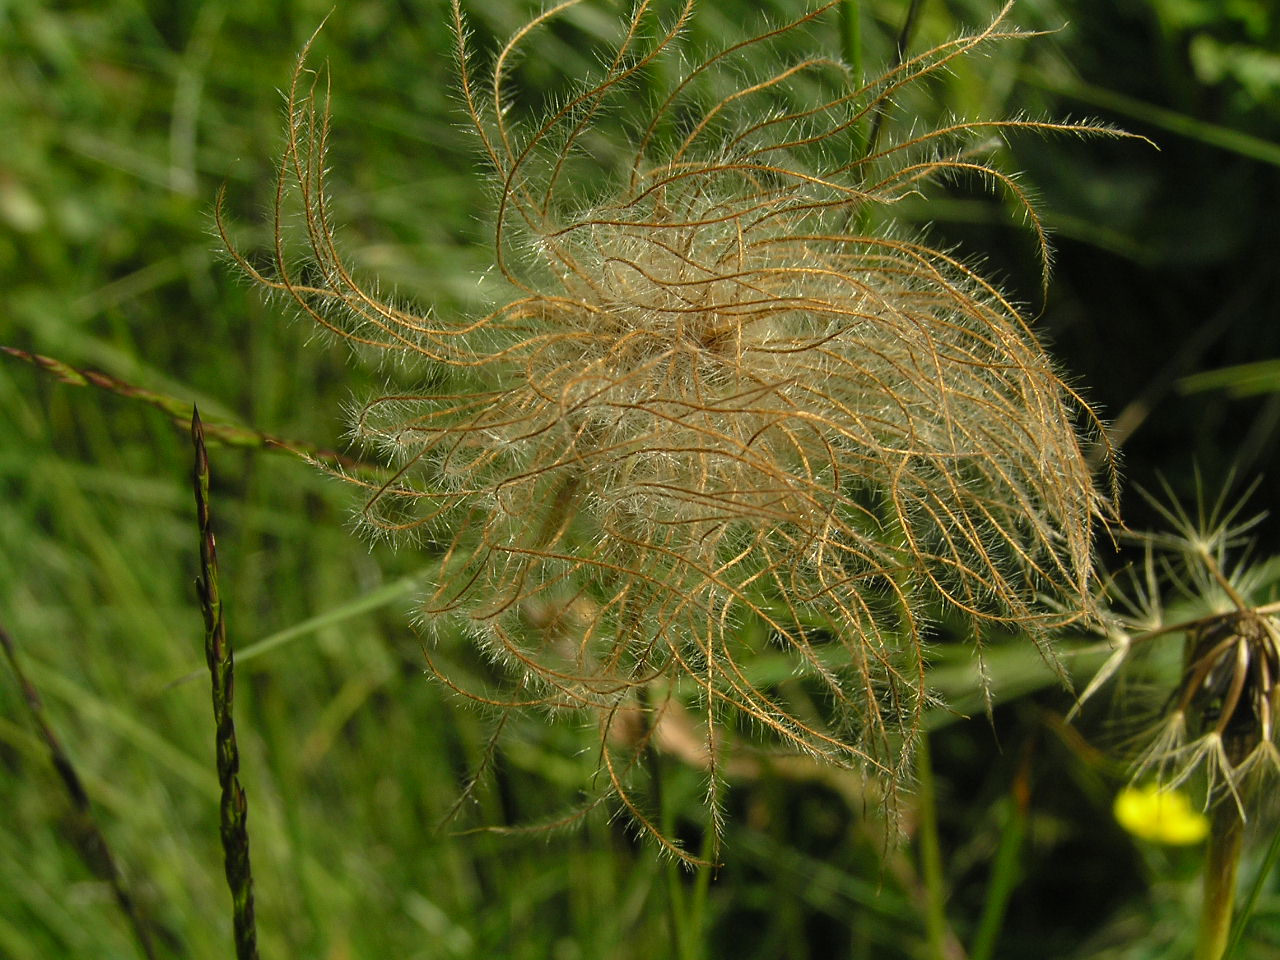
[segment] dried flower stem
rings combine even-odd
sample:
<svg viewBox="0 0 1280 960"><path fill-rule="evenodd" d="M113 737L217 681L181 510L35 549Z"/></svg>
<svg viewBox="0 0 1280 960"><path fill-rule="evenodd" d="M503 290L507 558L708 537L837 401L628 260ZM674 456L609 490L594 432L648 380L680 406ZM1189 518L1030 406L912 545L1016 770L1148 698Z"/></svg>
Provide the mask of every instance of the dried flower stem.
<svg viewBox="0 0 1280 960"><path fill-rule="evenodd" d="M1231 928L1237 875L1242 847L1244 823L1239 809L1234 803L1218 803L1213 811L1203 882L1203 897L1197 946L1195 956L1196 960L1220 960L1224 956Z"/></svg>
<svg viewBox="0 0 1280 960"><path fill-rule="evenodd" d="M234 667L232 649L227 640L219 591L216 550L209 505L210 471L202 424L197 410L192 410L191 433L195 449L194 486L200 539L201 571L197 584L205 625L205 650L212 681L212 697L216 729L215 740L218 778L221 789L220 818L222 843L225 856L225 872L233 902L234 941L238 960L255 960L258 956L254 915L253 881L250 863L247 827L247 800L238 778L239 756L232 711L234 698Z"/></svg>
<svg viewBox="0 0 1280 960"><path fill-rule="evenodd" d="M189 402L167 394L158 393L118 379L100 371L75 367L56 358L7 346L0 346L0 352L29 363L65 384L73 386L92 386L128 399L140 401L165 413L174 423L186 429L193 415L193 405ZM308 461L336 468L368 470L377 469L335 451L304 442L279 438L254 428L222 423L205 423L202 430L210 440L232 447L283 451Z"/></svg>

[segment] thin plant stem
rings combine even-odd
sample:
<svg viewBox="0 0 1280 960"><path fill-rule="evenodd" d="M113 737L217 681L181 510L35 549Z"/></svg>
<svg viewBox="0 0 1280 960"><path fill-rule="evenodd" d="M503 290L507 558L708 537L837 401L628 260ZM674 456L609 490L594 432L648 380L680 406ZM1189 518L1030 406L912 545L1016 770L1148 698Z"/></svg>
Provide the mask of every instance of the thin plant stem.
<svg viewBox="0 0 1280 960"><path fill-rule="evenodd" d="M917 779L917 806L919 819L918 838L925 897L925 921L930 957L934 960L948 960L949 930L945 912L945 896L938 826L935 787L927 733L919 737L916 757Z"/></svg>
<svg viewBox="0 0 1280 960"><path fill-rule="evenodd" d="M674 955L679 960L701 960L704 956L704 933L703 929L706 883L703 876L709 876L710 864L706 862L710 846L714 841L713 831L708 830L704 837L704 842L699 861L695 867L699 872L691 894L685 891L681 869L690 865L687 861L672 860L666 864L667 907ZM659 827L664 836L675 837L676 815L663 782L664 774L662 758L652 737L646 737L645 758L653 804L657 811ZM651 706L648 691L642 687L639 692L641 704Z"/></svg>
<svg viewBox="0 0 1280 960"><path fill-rule="evenodd" d="M861 25L862 27L862 13L860 0L844 0L841 6L841 45L842 55L856 81L860 82L863 74Z"/></svg>
<svg viewBox="0 0 1280 960"><path fill-rule="evenodd" d="M680 960L701 960L700 937L693 924L693 912L683 887L681 875L681 863L672 860L666 865L668 905L676 957Z"/></svg>
<svg viewBox="0 0 1280 960"><path fill-rule="evenodd" d="M1216 805L1212 815L1206 862L1204 872L1203 901L1195 960L1222 960L1225 954L1230 934L1235 895L1236 880L1242 847L1244 823L1237 805L1225 799Z"/></svg>
<svg viewBox="0 0 1280 960"><path fill-rule="evenodd" d="M685 960L685 931L686 921L678 865L675 861L665 864L666 898L669 925L674 955L681 960ZM653 805L657 812L659 828L667 837L671 835L671 814L667 808L661 759L651 736L645 736L644 759ZM647 724L654 722L647 708L651 706L647 689L641 686L638 695Z"/></svg>
<svg viewBox="0 0 1280 960"><path fill-rule="evenodd" d="M200 541L201 571L197 584L205 625L205 649L212 685L217 773L221 789L220 830L225 859L225 874L232 897L234 938L237 960L257 960L257 950L253 887L247 828L247 800L238 776L239 755L233 719L234 685L234 667L232 650L227 638L219 589L215 540L211 522L210 503L210 468L198 409L192 412L191 433L195 449L194 485Z"/></svg>
<svg viewBox="0 0 1280 960"><path fill-rule="evenodd" d="M1257 902L1276 863L1280 858L1280 831L1276 831L1273 835L1266 854L1242 907L1233 921L1231 936L1223 957L1226 960L1233 956L1241 941L1249 918L1254 912Z"/></svg>
<svg viewBox="0 0 1280 960"><path fill-rule="evenodd" d="M156 958L150 927L128 890L104 834L99 827L86 789L70 758L48 720L43 701L37 689L27 676L16 653L15 643L7 632L0 626L0 643L22 691L27 710L45 745L52 763L70 798L74 812L74 846L82 861L94 875L108 884L118 906L128 921L141 953L148 960Z"/></svg>
<svg viewBox="0 0 1280 960"><path fill-rule="evenodd" d="M1011 895L1016 888L1021 872L1020 861L1025 838L1028 818L1029 790L1028 764L1024 760L1004 804L1002 829L997 849L994 856L984 909L970 953L970 960L989 960L994 954Z"/></svg>
<svg viewBox="0 0 1280 960"><path fill-rule="evenodd" d="M854 67L855 82L861 83L863 79L861 68L862 61L861 12L856 0L848 0L843 8L842 43L845 56ZM897 69L903 63L919 18L923 0L911 0L902 26L896 41L894 57L890 72ZM873 109L869 126L861 145L863 156L868 157L875 153L882 132L887 104L880 102ZM871 204L862 204L857 209L852 219L857 233L865 233L869 230L872 211Z"/></svg>
<svg viewBox="0 0 1280 960"><path fill-rule="evenodd" d="M896 43L894 60L889 71L896 70L905 61L912 37L918 23L920 13L923 7L924 0L911 0ZM885 106L882 102L874 110L867 142L866 152L869 156L876 151L883 125L885 114Z"/></svg>
<svg viewBox="0 0 1280 960"><path fill-rule="evenodd" d="M699 960L699 953L696 948L697 941L691 930L691 909L684 891L681 875L681 864L673 859L665 865L667 907L674 954L679 960ZM673 836L674 814L667 804L666 792L662 783L663 772L661 759L655 745L651 742L645 747L646 759L654 802L658 812L660 828L665 836Z"/></svg>
<svg viewBox="0 0 1280 960"><path fill-rule="evenodd" d="M704 834L700 857L703 862L695 866L695 878L692 892L689 898L689 928L695 933L698 957L703 954L702 946L706 941L706 907L712 873L715 868L711 861L715 840L715 835L713 829L707 829Z"/></svg>

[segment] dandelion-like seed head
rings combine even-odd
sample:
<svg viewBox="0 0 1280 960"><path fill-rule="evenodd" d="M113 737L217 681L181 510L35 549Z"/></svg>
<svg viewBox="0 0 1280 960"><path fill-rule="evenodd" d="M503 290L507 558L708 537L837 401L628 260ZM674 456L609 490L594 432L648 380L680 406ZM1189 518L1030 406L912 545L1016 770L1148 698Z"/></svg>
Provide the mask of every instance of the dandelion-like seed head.
<svg viewBox="0 0 1280 960"><path fill-rule="evenodd" d="M957 123L880 144L868 136L899 91L986 44L1022 36L1000 16L983 31L936 47L862 87L830 56L780 62L774 47L834 4L715 52L686 57L681 40L692 2L665 18L639 0L600 72L538 117L522 119L508 91L510 65L533 33L577 1L542 12L480 67L455 1L460 97L498 190L494 255L511 297L486 315L454 320L397 308L366 292L337 257L322 178L329 119L302 64L289 97L293 125L281 169L281 193L300 193L320 280L304 284L280 261L265 283L288 292L319 323L356 342L419 358L441 387L371 400L355 417L354 430L394 467L394 476L372 489L361 520L373 532L423 534L441 556L423 608L431 624L459 626L487 652L507 688L476 695L508 706L592 711L600 720L602 757L613 792L645 824L626 787L635 752L650 736L633 731L637 708L657 725L671 703L699 704L713 799L725 730L743 722L768 740L896 781L931 696L924 668L930 624L942 614L965 621L976 638L996 624L1025 632L1042 644L1056 626L1093 615L1091 525L1106 508L1082 445L1098 434L1093 413L1064 382L1016 307L963 260L872 222L937 175L976 176L1024 208L1043 252L1040 224L1017 182L973 153L973 140L1013 131L1109 133L1101 127L1020 120ZM785 655L797 678L786 685L759 679L758 660ZM793 704L794 687L828 708L820 719ZM600 118L626 113L631 133L615 138ZM657 97L636 95L638 83L676 76Z"/></svg>
<svg viewBox="0 0 1280 960"><path fill-rule="evenodd" d="M1133 579L1131 595L1121 598L1133 615L1121 654L1174 637L1183 637L1182 669L1143 745L1135 765L1135 776L1150 776L1171 789L1194 780L1203 788L1207 804L1230 798L1245 816L1256 781L1280 772L1275 723L1280 694L1280 605L1258 600L1266 581L1263 567L1248 560L1249 534L1262 515L1240 518L1248 493L1232 505L1223 496L1210 506L1201 505L1193 516L1171 499L1168 504L1149 498L1168 525L1165 531L1137 536L1146 552L1142 576ZM1121 668L1123 657L1116 657L1114 669Z"/></svg>

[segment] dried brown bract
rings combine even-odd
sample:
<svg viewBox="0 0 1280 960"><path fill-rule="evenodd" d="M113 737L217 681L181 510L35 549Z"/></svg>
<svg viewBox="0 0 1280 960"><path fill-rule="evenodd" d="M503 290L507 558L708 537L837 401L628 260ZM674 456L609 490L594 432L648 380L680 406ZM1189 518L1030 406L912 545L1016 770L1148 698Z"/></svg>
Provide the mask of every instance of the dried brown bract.
<svg viewBox="0 0 1280 960"><path fill-rule="evenodd" d="M475 694L490 703L594 713L612 792L648 827L627 786L635 755L652 737L632 729L637 708L653 722L671 696L700 707L714 801L726 729L743 719L764 739L897 782L931 696L924 663L930 622L943 609L968 621L975 639L994 624L1024 631L1042 645L1055 627L1093 614L1092 524L1104 509L1079 431L1097 437L1094 414L1064 382L1016 307L959 258L891 230L861 226L938 175L976 176L1021 205L1044 252L1040 222L1013 178L982 161L975 142L1012 131L1114 133L1094 125L1013 120L958 122L871 147L867 131L900 91L987 44L1027 35L1005 24L1006 8L987 29L927 51L862 87L830 56L779 63L778 42L829 13L833 4L693 60L680 42L693 0L665 17L638 0L601 72L536 118L521 118L508 89L511 64L533 32L577 3L556 4L516 33L482 72L455 1L460 93L497 189L495 259L511 297L483 317L447 318L385 304L348 272L336 250L323 181L329 117L303 61L290 91L291 134L280 170L280 196L300 194L318 278L302 282L279 251L274 276L248 269L342 338L424 360L437 387L373 400L355 418L355 433L395 464L395 477L371 492L361 520L374 534L416 534L442 555L423 608L427 623L463 631L486 651L511 692ZM786 658L793 680L764 675L760 664ZM620 139L602 118L628 117L632 133Z"/></svg>

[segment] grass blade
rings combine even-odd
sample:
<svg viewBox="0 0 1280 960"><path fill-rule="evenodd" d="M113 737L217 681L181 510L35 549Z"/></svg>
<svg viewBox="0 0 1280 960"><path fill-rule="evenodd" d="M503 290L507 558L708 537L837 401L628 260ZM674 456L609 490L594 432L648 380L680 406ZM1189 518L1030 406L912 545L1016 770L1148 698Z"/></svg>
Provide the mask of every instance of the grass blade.
<svg viewBox="0 0 1280 960"><path fill-rule="evenodd" d="M73 764L47 719L42 698L25 673L17 656L13 640L4 628L0 628L0 641L11 668L21 688L28 712L48 750L51 761L66 789L74 809L73 826L74 845L80 858L92 873L109 885L118 906L128 920L142 955L149 960L155 960L156 955L149 924L126 887L114 857L96 820L86 789Z"/></svg>

